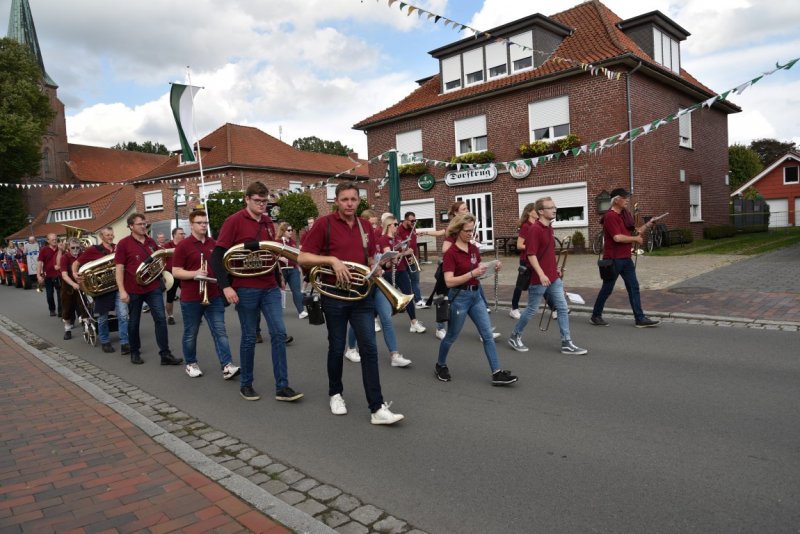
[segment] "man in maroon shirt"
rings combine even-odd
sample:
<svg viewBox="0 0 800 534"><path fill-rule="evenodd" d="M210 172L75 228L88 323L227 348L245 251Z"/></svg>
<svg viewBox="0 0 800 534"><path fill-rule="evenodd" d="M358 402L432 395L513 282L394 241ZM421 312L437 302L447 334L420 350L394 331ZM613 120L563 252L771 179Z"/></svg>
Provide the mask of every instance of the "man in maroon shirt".
<svg viewBox="0 0 800 534"><path fill-rule="evenodd" d="M181 285L180 280L176 277L171 288L166 293L166 307L167 321L168 325L174 325L175 321L173 315L173 304L176 298L177 292ZM177 227L172 230L172 239L163 245L163 249L175 249L180 242L184 239L185 233L183 229L179 227ZM173 257L168 257L166 261L166 271L172 272L173 264Z"/></svg>
<svg viewBox="0 0 800 534"><path fill-rule="evenodd" d="M635 326L641 328L657 326L661 321L650 319L645 315L641 305L639 286L635 270L635 265L631 258L631 247L632 243L643 244L642 234L653 226L650 221L635 230L634 218L627 209L630 194L624 188L618 188L611 191L612 202L611 209L601 218L604 234L604 246L603 255L604 259L612 259L615 267L614 279L604 280L594 305L590 322L597 326L610 326L602 317L602 314L606 300L611 295L618 277L622 276L629 298L635 321ZM638 235L631 235L634 229Z"/></svg>
<svg viewBox="0 0 800 534"><path fill-rule="evenodd" d="M539 218L529 226L525 241L527 258L532 268L527 305L509 337L508 343L515 351L524 352L529 349L521 342L521 335L530 319L536 315L542 297L547 296L555 305L558 313L557 317L561 338L561 352L565 354L585 355L588 351L575 345L571 339L568 310L561 277L564 273L558 271L555 253L555 240L552 224L556 217L556 206L551 197L544 197L536 200L534 208Z"/></svg>
<svg viewBox="0 0 800 534"><path fill-rule="evenodd" d="M396 234L398 241L402 241L410 237L408 246L414 255L418 257L418 253L417 234L415 225L416 221L416 216L414 212L409 211L404 214L404 220L399 226ZM415 302L415 307L421 309L428 308L426 301L422 298L419 286L420 279L419 274L419 270L413 271L410 268L408 272L410 279ZM408 257L402 261L409 261ZM421 331L425 331L424 327Z"/></svg>
<svg viewBox="0 0 800 534"><path fill-rule="evenodd" d="M364 299L356 300L343 300L334 297L322 296L322 303L329 340L327 363L329 385L330 407L333 415L343 415L348 412L342 394L343 390L342 373L348 321L355 331L361 358L362 379L371 415L371 424L390 425L403 419L403 415L392 413L382 397L377 356L377 346L374 327L374 286ZM342 261L349 261L365 265L371 264L377 251L374 233L368 221L356 216L356 209L359 203L358 189L352 181L338 184L335 191L337 212L319 218L308 233L301 247L298 263L306 270L318 266L328 266L336 274L326 277L331 286L351 284L351 273ZM374 276L381 276L379 269Z"/></svg>
<svg viewBox="0 0 800 534"><path fill-rule="evenodd" d="M39 284L45 284L47 302L51 316L61 316L60 279L55 263L57 251L57 239L56 234L52 233L47 235L47 245L40 252L38 259L38 266L37 275ZM13 257L8 259L13 262Z"/></svg>
<svg viewBox="0 0 800 534"><path fill-rule="evenodd" d="M276 267L271 273L253 277L243 277L230 275L223 266L223 254L232 246L243 243L250 249L257 250L259 241L274 241L276 236L272 219L265 213L268 199L268 189L262 182L253 182L247 188L245 194L245 208L229 216L221 228L211 259L211 264L219 285L228 303L235 304L241 325L240 354L241 373L240 378L240 394L245 400L255 401L261 398L252 387L256 336L261 314L265 316L271 340L271 352L276 390L275 400L292 402L302 398L303 394L295 391L289 386L286 353L287 336L283 317L280 269Z"/></svg>
<svg viewBox="0 0 800 534"><path fill-rule="evenodd" d="M62 318L64 326L64 340L68 340L72 338L71 330L74 326L77 309L78 294L79 286L77 282L73 277L71 266L75 259L81 252L81 242L76 238L70 238L65 251L59 259L56 267L61 277L61 290Z"/></svg>
<svg viewBox="0 0 800 534"><path fill-rule="evenodd" d="M147 224L143 213L132 213L126 221L132 233L127 237L123 238L117 246L115 253L116 270L115 274L121 302L127 304L129 309L129 336L132 364L144 364L140 354L141 344L139 329L143 303L148 303L155 326L156 338L162 365L179 365L184 360L174 357L170 351L166 321L162 284L160 278L147 285L140 285L136 280L136 272L140 265L150 257L159 248L155 241L147 235Z"/></svg>

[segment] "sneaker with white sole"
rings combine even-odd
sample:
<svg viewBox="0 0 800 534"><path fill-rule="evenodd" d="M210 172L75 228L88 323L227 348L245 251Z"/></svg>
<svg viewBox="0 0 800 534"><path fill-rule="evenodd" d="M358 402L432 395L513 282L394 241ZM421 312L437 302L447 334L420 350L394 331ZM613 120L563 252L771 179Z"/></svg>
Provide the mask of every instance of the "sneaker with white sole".
<svg viewBox="0 0 800 534"><path fill-rule="evenodd" d="M447 333L446 329L437 329L435 334L437 338L441 340L445 338Z"/></svg>
<svg viewBox="0 0 800 534"><path fill-rule="evenodd" d="M371 423L375 425L390 425L404 419L404 415L392 413L389 409L391 402L389 403L385 403L375 412L371 414Z"/></svg>
<svg viewBox="0 0 800 534"><path fill-rule="evenodd" d="M412 363L411 360L404 358L402 354L398 353L391 354L391 367L406 367Z"/></svg>
<svg viewBox="0 0 800 534"><path fill-rule="evenodd" d="M236 376L240 373L240 367L236 366L231 363L229 363L224 366L223 371L223 378L228 381Z"/></svg>
<svg viewBox="0 0 800 534"><path fill-rule="evenodd" d="M330 408L333 415L343 415L347 414L347 410L345 402L341 394L336 394L330 397Z"/></svg>
<svg viewBox="0 0 800 534"><path fill-rule="evenodd" d="M510 347L519 352L525 352L529 350L527 346L525 346L521 340L521 336L519 334L515 335L512 334L508 339L508 343Z"/></svg>
<svg viewBox="0 0 800 534"><path fill-rule="evenodd" d="M345 358L354 363L359 363L361 360L359 352L357 348L348 348L344 354Z"/></svg>
<svg viewBox="0 0 800 534"><path fill-rule="evenodd" d="M512 384L518 381L518 377L510 373L510 371L504 370L497 370L492 375L492 386L504 386Z"/></svg>
<svg viewBox="0 0 800 534"><path fill-rule="evenodd" d="M381 326L380 319L377 317L376 316L374 320L375 322L375 332L380 332L382 328Z"/></svg>
<svg viewBox="0 0 800 534"><path fill-rule="evenodd" d="M558 315L557 310L553 310L552 313L552 319L554 320L558 318Z"/></svg>
<svg viewBox="0 0 800 534"><path fill-rule="evenodd" d="M588 349L584 349L577 346L570 340L566 340L561 342L561 353L565 354L580 355L584 355L588 353Z"/></svg>
<svg viewBox="0 0 800 534"><path fill-rule="evenodd" d="M425 309L429 307L424 299L421 299L415 303L415 307L418 309Z"/></svg>
<svg viewBox="0 0 800 534"><path fill-rule="evenodd" d="M509 316L515 319L520 319L521 315L520 309L516 308L511 310L510 309Z"/></svg>
<svg viewBox="0 0 800 534"><path fill-rule="evenodd" d="M304 319L308 317L308 312L305 310L304 310L298 315L299 319Z"/></svg>
<svg viewBox="0 0 800 534"><path fill-rule="evenodd" d="M197 363L190 363L185 366L185 372L189 377L194 378L203 376L203 374L199 367Z"/></svg>
<svg viewBox="0 0 800 534"><path fill-rule="evenodd" d="M493 332L493 339L496 339L500 337L501 335L501 333L497 332ZM482 343L483 341L483 340L482 336L479 335L479 338Z"/></svg>
<svg viewBox="0 0 800 534"><path fill-rule="evenodd" d="M409 331L412 333L422 333L426 331L426 327L420 322L422 321L417 321L413 323L411 323Z"/></svg>

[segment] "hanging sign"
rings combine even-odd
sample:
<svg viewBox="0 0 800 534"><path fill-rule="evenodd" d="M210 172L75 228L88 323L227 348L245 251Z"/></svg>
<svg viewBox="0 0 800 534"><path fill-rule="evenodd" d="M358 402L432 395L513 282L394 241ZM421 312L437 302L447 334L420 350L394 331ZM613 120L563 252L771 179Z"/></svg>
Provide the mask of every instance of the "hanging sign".
<svg viewBox="0 0 800 534"><path fill-rule="evenodd" d="M434 177L430 174L427 173L422 175L418 178L418 186L421 190L425 191L429 191L434 187L435 181Z"/></svg>
<svg viewBox="0 0 800 534"><path fill-rule="evenodd" d="M521 179L525 178L530 175L532 169L531 165L528 164L523 160L510 161L508 165L509 172L512 177L516 179Z"/></svg>
<svg viewBox="0 0 800 534"><path fill-rule="evenodd" d="M496 166L492 165L488 167L479 169L467 169L459 171L450 171L445 174L445 183L449 186L455 186L495 181L497 174L497 170Z"/></svg>

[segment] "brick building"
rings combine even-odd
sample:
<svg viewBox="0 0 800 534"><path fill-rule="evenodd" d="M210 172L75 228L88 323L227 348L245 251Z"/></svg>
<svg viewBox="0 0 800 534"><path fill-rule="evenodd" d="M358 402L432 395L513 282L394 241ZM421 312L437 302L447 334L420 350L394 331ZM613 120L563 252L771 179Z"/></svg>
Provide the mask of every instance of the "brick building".
<svg viewBox="0 0 800 534"><path fill-rule="evenodd" d="M796 152L789 152L774 162L760 173L732 193L731 197L742 195L749 188L755 188L768 204L770 209L769 227L800 226L798 215L800 211L800 154Z"/></svg>
<svg viewBox="0 0 800 534"><path fill-rule="evenodd" d="M682 114L678 112L716 95L680 66L680 44L690 33L658 11L623 20L597 0L592 0L552 16L535 14L429 52L440 64L438 74L419 81L420 86L400 102L357 123L354 128L366 131L370 158L396 147L402 163L416 160L425 162L436 183L428 192L420 189L417 176L401 176L401 211L416 211L418 224L446 226L443 214L454 200L464 200L478 217L482 244L492 247L498 238L516 235L517 219L525 204L545 195L554 197L560 212L554 226L558 235L571 235L578 229L588 238L599 231L599 216L608 207L607 193L617 186L632 190L642 216L671 212L666 221L670 228L689 228L699 237L704 225L726 224L728 209L728 158L727 115L740 109L726 100ZM553 142L574 134L583 146L667 117L671 118L658 128L634 140L591 153L569 154L542 165L528 158L530 171L508 165L523 158L519 145L536 141ZM437 163L465 153L491 151L496 155L494 168L454 173ZM377 180L386 172L383 165L371 165L370 176ZM594 76L584 68L587 64L608 70Z"/></svg>

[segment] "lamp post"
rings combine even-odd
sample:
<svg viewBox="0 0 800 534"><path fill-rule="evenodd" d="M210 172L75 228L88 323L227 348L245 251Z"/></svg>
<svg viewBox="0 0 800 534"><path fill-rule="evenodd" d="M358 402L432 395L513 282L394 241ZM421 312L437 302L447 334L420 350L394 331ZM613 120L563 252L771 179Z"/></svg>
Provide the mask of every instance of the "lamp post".
<svg viewBox="0 0 800 534"><path fill-rule="evenodd" d="M169 184L169 188L173 191L174 203L175 225L176 228L179 227L178 198L178 191L180 190L180 186L177 183Z"/></svg>
<svg viewBox="0 0 800 534"><path fill-rule="evenodd" d="M32 223L34 219L33 215L29 214L28 214L26 219L29 224L31 233L35 237Z"/></svg>

